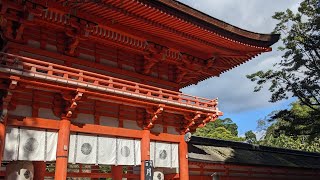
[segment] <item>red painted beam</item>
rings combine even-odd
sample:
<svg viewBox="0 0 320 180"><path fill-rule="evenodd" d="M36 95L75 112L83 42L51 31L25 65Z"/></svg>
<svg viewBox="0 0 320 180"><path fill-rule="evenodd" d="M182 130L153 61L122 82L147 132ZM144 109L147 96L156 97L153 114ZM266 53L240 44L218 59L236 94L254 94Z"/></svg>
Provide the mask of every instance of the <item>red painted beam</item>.
<svg viewBox="0 0 320 180"><path fill-rule="evenodd" d="M59 128L59 121L55 120L51 120L42 118L28 117L23 118L23 117L16 118L13 116L9 116L8 119L7 124L8 126L25 127L35 128L46 129L58 130Z"/></svg>

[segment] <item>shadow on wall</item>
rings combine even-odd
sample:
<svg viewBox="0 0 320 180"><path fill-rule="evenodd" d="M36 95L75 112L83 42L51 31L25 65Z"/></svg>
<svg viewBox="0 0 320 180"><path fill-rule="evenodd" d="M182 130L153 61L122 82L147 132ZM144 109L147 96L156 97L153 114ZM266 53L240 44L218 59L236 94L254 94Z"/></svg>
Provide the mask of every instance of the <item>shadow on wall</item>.
<svg viewBox="0 0 320 180"><path fill-rule="evenodd" d="M28 133L23 133L23 139L27 140L21 143L19 143L21 137L18 130L18 132L17 137L18 142L13 144L12 143L8 143L8 141L13 140L10 136L11 135L10 131L14 131L17 129L13 129L9 127L7 127L6 132L7 132L6 141L6 146L4 154L5 154L4 160L7 160L8 164L6 166L6 179L9 180L32 180L34 176L34 169L32 161L26 161L24 160L32 159L33 156L39 155L34 153L40 148L40 144L37 140L32 134ZM12 145L16 148L11 148L10 145Z"/></svg>

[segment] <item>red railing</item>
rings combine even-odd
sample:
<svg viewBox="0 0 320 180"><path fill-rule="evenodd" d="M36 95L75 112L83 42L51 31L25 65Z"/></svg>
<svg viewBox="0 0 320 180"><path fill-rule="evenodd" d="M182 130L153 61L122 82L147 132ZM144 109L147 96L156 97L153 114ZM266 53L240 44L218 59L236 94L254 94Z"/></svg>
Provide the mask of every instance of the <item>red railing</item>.
<svg viewBox="0 0 320 180"><path fill-rule="evenodd" d="M160 88L143 84L112 77L95 73L52 63L31 58L5 53L0 53L1 62L0 71L13 74L37 78L45 79L49 81L55 81L59 83L63 83L106 91L117 94L150 100L153 101L157 101L163 104L172 104L190 107L196 107L200 110L207 110L211 111L216 110L217 101L216 99L212 100L188 95L182 93Z"/></svg>

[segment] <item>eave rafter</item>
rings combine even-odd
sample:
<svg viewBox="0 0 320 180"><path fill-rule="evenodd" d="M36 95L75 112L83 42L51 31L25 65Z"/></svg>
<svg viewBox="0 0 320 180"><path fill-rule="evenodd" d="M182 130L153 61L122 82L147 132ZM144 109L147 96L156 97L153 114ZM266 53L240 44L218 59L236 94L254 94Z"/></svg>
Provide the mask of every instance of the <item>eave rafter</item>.
<svg viewBox="0 0 320 180"><path fill-rule="evenodd" d="M137 20L146 25L155 27L165 31L173 34L182 38L190 40L199 45L205 47L213 48L217 50L237 54L241 52L228 47L224 47L213 43L204 39L185 32L179 30L162 23L134 13L122 7L117 4L113 4L109 2L96 2L92 1L87 5L99 5L102 10L106 10L115 12L127 17ZM83 11L79 10L85 4L81 3L69 3L65 0L66 1L59 1L59 3L53 3L49 5L58 8L64 8L67 12L72 10L77 9L77 15L85 19L93 21L98 21L101 23L105 24L107 20L101 20L101 17L98 17L93 14L90 14L91 17L88 17L88 12ZM115 18L111 18L111 24L121 24ZM132 34L132 27L129 27L121 29ZM138 7L142 5L151 7L143 2L136 2ZM143 34L137 35L143 37L146 32L143 32Z"/></svg>

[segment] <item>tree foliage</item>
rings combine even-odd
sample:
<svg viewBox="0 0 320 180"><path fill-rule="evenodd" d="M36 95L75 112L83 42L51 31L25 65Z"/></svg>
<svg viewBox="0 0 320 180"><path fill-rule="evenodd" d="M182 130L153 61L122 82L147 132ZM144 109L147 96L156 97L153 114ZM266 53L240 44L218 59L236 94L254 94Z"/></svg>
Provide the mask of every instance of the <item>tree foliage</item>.
<svg viewBox="0 0 320 180"><path fill-rule="evenodd" d="M295 102L291 104L291 108L290 109L282 110L271 115L269 121L276 121L278 126L277 127L275 133L276 136L279 136L281 132L289 136L299 136L303 135L307 136L309 140L311 140L319 137L320 133L320 116L314 110L303 104L299 102Z"/></svg>
<svg viewBox="0 0 320 180"><path fill-rule="evenodd" d="M318 138L317 138L310 140L308 136L304 135L295 136L291 136L284 134L279 133L281 134L276 135L278 130L279 126L280 123L277 122L268 127L265 135L262 140L259 141L258 144L261 145L274 147L290 149L306 151L313 152L320 152L320 139Z"/></svg>
<svg viewBox="0 0 320 180"><path fill-rule="evenodd" d="M263 139L258 143L261 145L272 146L276 147L292 149L308 151L315 152L320 152L320 138L312 135L305 135L308 133L300 134L291 134L291 132L303 131L300 129L311 129L311 127L305 127L305 125L297 124L292 124L292 120L287 118L283 118L283 116L278 117L279 112L276 112L270 115L273 123L266 129L266 133ZM314 111L307 106L302 104L298 102L294 102L288 110L283 110L279 113L282 114L285 112L290 115L290 119L292 117L296 118L294 122L298 120L302 120L310 117ZM258 121L258 126L261 125L263 120ZM293 130L287 130L293 128Z"/></svg>
<svg viewBox="0 0 320 180"><path fill-rule="evenodd" d="M257 144L258 141L257 140L256 134L251 130L249 132L248 130L245 134L245 138L246 142L250 143L251 144Z"/></svg>
<svg viewBox="0 0 320 180"><path fill-rule="evenodd" d="M293 135L306 135L314 137L318 137L320 133L320 124L319 120L320 114L320 9L318 5L318 0L304 0L300 5L297 13L295 13L289 9L284 12L278 12L272 17L279 21L275 28L274 32L282 35L283 46L279 48L284 54L280 62L275 64L273 70L259 71L253 74L247 76L251 81L255 81L257 84L254 91L259 91L265 86L269 86L269 90L272 94L270 100L271 102L275 102L292 97L296 97L303 106L303 108L308 108L308 116L298 116L290 111L287 110L281 111L274 115L274 119L283 119L284 121L277 125L286 129L288 134Z"/></svg>
<svg viewBox="0 0 320 180"><path fill-rule="evenodd" d="M240 137L238 137L238 126L229 118L225 118L227 119L218 119L214 122L209 123L203 128L198 128L194 135L203 137L207 137L212 138L226 140L239 141L243 141L244 139Z"/></svg>

